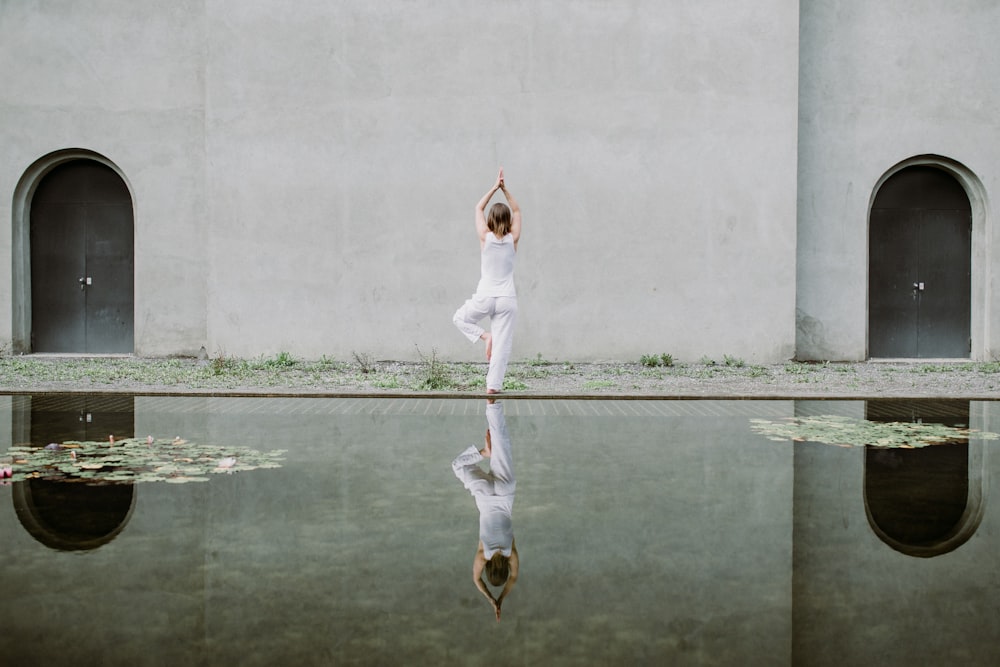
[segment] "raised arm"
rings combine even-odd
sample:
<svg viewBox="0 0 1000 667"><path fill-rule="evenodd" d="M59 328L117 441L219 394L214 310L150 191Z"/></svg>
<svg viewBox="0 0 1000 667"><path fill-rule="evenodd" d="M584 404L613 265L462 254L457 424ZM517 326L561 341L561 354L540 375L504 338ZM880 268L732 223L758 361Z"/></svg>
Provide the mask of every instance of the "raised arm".
<svg viewBox="0 0 1000 667"><path fill-rule="evenodd" d="M516 251L521 232L522 220L521 212L518 204L505 185L502 168L501 168L499 180L499 186L505 197L511 210L511 233Z"/></svg>
<svg viewBox="0 0 1000 667"><path fill-rule="evenodd" d="M503 172L501 167L494 185L487 192L476 205L475 221L477 233L481 244L484 243L488 229L485 214L486 207L493 196L502 186L502 180Z"/></svg>
<svg viewBox="0 0 1000 667"><path fill-rule="evenodd" d="M512 540L512 551L509 563L510 567L508 578L504 588L497 600L498 614L499 617L499 608L506 597L509 594L517 580L519 571L519 558L516 546L516 542Z"/></svg>
<svg viewBox="0 0 1000 667"><path fill-rule="evenodd" d="M477 552L474 558L473 567L473 576L474 582L477 588L491 603L496 608L496 601L482 579L482 573L484 569L486 561L484 554L484 548L481 540L478 545Z"/></svg>

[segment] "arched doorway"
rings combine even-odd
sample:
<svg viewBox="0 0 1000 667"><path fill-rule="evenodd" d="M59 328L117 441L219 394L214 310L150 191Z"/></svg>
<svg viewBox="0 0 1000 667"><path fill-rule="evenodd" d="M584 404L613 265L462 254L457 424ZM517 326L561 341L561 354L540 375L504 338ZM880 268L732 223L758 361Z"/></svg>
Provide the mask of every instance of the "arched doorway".
<svg viewBox="0 0 1000 667"><path fill-rule="evenodd" d="M109 167L95 160L74 159L58 164L42 177L31 199L29 240L30 254L31 352L104 353L132 353L134 348L134 227L131 195L121 177Z"/></svg>
<svg viewBox="0 0 1000 667"><path fill-rule="evenodd" d="M972 210L969 197L960 183L949 172L931 165L916 165L903 168L888 178L878 190L870 213L868 309L869 315L868 356L872 358L968 358L971 354L971 288Z"/></svg>

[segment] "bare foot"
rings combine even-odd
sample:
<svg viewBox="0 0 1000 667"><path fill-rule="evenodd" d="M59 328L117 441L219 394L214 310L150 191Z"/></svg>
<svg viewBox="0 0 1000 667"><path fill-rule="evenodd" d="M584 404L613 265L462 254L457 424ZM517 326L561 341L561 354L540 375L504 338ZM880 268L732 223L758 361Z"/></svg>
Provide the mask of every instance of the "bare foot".
<svg viewBox="0 0 1000 667"><path fill-rule="evenodd" d="M493 389L488 389L487 392L488 395L492 395L499 394L501 390Z"/></svg>
<svg viewBox="0 0 1000 667"><path fill-rule="evenodd" d="M493 341L491 333L485 332L482 337L486 344L486 357L487 361L491 360L492 352L492 343Z"/></svg>

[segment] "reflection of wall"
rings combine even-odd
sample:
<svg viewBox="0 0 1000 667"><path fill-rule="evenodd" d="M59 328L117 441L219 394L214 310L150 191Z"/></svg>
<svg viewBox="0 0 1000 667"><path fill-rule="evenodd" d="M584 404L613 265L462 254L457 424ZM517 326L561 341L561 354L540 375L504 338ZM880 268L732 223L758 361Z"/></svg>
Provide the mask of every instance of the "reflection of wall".
<svg viewBox="0 0 1000 667"><path fill-rule="evenodd" d="M954 550L932 558L917 558L893 549L874 532L866 516L864 488L865 448L845 449L806 442L795 448L794 575L794 664L863 664L874 655L880 656L880 664L901 665L959 662L987 664L992 656L969 654L1000 642L1000 629L984 609L992 609L1000 582L995 566L995 552L986 540L969 539ZM989 444L973 439L969 445L969 506L984 508L987 500L979 495L996 471L996 457L988 457ZM971 428L994 431L1000 420L1000 405L976 401L970 405ZM806 401L796 403L796 413L834 412L863 417L864 401L815 404ZM1000 526L1000 516L985 512L976 532L995 534Z"/></svg>
<svg viewBox="0 0 1000 667"><path fill-rule="evenodd" d="M95 657L109 651L127 657L154 655L165 663L195 651L208 665L245 655L262 664L338 664L360 656L373 663L392 663L405 654L415 663L509 662L543 664L554 654L568 662L617 663L714 660L738 665L748 655L768 664L786 664L791 630L791 446L748 435L746 416L762 408L775 417L791 414L791 404L741 405L745 414L730 414L712 402L689 402L677 416L614 417L599 403L577 405L508 401L508 415L518 479L513 528L522 554L522 573L499 627L469 578L478 527L474 501L455 479L448 464L465 446L481 439L485 425L481 402L332 401L137 397L135 431L160 437L178 435L221 445L232 443L262 449L290 449L282 469L216 477L204 485L147 484L126 531L106 548L70 557L38 545L17 524L8 505L0 509L0 533L14 537L0 582L20 605L0 607L0 625L20 638L6 655L24 665L40 655ZM35 621L74 617L74 633L49 633Z"/></svg>
<svg viewBox="0 0 1000 667"><path fill-rule="evenodd" d="M629 664L638 644L650 663L786 664L790 640L792 471L791 444L748 437L747 414L756 409L791 416L791 403L728 405L694 402L669 406L680 413L673 418L577 416L515 421L511 431L521 444L523 484L519 489L524 550L530 549L531 584L524 583L525 634L539 645L573 627L583 629L566 648L568 663ZM606 630L621 621L629 628L609 640ZM591 412L584 403L580 414Z"/></svg>
<svg viewBox="0 0 1000 667"><path fill-rule="evenodd" d="M19 639L4 645L4 664L57 664L68 655L79 663L102 663L101 656L114 655L119 663L148 664L150 656L183 664L193 643L203 642L203 549L204 488L148 484L128 488L134 495L134 506L114 540L94 550L67 552L58 550L67 544L46 545L32 534L17 514L21 509L18 489L0 489L0 530L5 548L1 580L5 599L17 603L0 605L0 624ZM0 397L0 448L5 452L14 441L23 442L31 421L29 397ZM135 398L135 425L142 426L148 422L142 408L147 399ZM97 419L97 428L104 433L103 421Z"/></svg>

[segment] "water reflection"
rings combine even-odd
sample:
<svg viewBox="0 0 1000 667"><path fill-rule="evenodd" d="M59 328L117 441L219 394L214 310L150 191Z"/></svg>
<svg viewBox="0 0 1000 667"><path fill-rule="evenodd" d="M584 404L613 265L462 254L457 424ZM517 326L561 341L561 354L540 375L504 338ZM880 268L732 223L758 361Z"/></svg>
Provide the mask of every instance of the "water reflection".
<svg viewBox="0 0 1000 667"><path fill-rule="evenodd" d="M101 487L80 483L65 483L40 479L15 482L13 486L13 502L19 522L31 536L49 548L69 551L97 549L115 539L128 523L135 505L136 492L132 483ZM130 437L134 434L134 395L99 395L47 394L35 396L16 396L12 404L12 441L17 444L32 444L41 448L51 443Z"/></svg>
<svg viewBox="0 0 1000 667"><path fill-rule="evenodd" d="M20 523L36 540L48 547L61 550L86 550L98 548L113 540L125 527L134 509L136 496L134 484L122 484L95 486L85 484L59 482L37 479L13 484L13 503Z"/></svg>
<svg viewBox="0 0 1000 667"><path fill-rule="evenodd" d="M876 404L862 401L553 401L505 398L498 409L479 400L293 399L140 396L135 399L134 432L183 436L222 447L288 448L282 467L263 474L218 474L204 484L143 483L124 528L105 548L71 553L45 547L20 521L23 504L10 487L0 487L0 529L5 567L0 568L0 627L6 629L3 664L137 664L434 664L602 664L841 665L994 664L1000 625L995 613L999 589L1000 511L987 500L1000 472L1000 458L982 432L1000 432L1000 402L972 402L951 423L967 422L967 494L959 523L970 537L937 558L916 558L887 544L867 517L884 478L909 466L908 458L877 471L873 448L771 440L750 428L752 418L780 422L824 414L857 421L891 417ZM496 409L516 445L517 513L509 545L528 548L515 588L502 603L503 623L469 582L470 562L481 540L472 498L446 464L470 441L485 449L484 416ZM911 505L889 514L877 508L877 523L900 539L921 543L945 539L960 506L961 458L917 467L950 468L948 483L926 480L892 496ZM68 497L47 501L41 516L65 534L84 518L68 511L82 502ZM0 434L11 434L7 445L23 442L15 397L0 396ZM915 528L927 510L909 496L928 492L949 507L931 529ZM492 471L500 437L490 429ZM923 421L938 418L920 406Z"/></svg>
<svg viewBox="0 0 1000 667"><path fill-rule="evenodd" d="M479 514L479 541L473 561L473 580L477 588L486 598L494 609L496 620L500 622L502 605L516 583L519 572L519 557L513 533L512 515L516 488L512 446L502 403L489 398L486 408L487 425L482 449L472 444L451 462L453 472L474 497ZM484 470L479 464L486 458L489 462L489 470ZM496 596L487 584L503 589Z"/></svg>
<svg viewBox="0 0 1000 667"><path fill-rule="evenodd" d="M928 558L948 553L964 544L977 529L982 515L977 488L970 494L970 472L973 483L981 479L977 470L970 471L970 445L966 437L953 442L916 449L890 449L868 446L865 452L865 508L872 529L879 538L893 549L912 556ZM873 421L908 423L932 423L966 429L969 424L969 401L881 401L866 404L866 418Z"/></svg>

